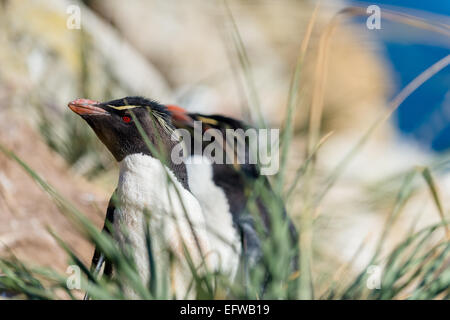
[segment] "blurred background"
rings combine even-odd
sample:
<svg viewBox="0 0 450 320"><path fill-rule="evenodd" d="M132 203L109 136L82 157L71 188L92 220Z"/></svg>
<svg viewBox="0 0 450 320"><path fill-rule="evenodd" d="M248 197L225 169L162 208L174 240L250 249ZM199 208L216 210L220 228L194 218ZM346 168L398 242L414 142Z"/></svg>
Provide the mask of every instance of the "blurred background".
<svg viewBox="0 0 450 320"><path fill-rule="evenodd" d="M381 9L381 29L370 30L366 24L367 17L342 15L329 43L320 132L321 138L332 131L317 155L315 189L320 190L326 178L388 106L388 102L404 87L424 70L450 53L450 1L393 0L355 1L272 0L230 1L182 0L88 0L84 1L54 0L1 0L0 7L0 144L14 151L48 182L69 199L100 227L103 222L107 202L116 185L117 169L115 162L85 124L67 108L67 103L77 98L87 98L102 101L132 95L141 95L169 104L177 104L191 111L226 114L255 124L254 109L257 105L269 127L285 128L290 84L305 35L316 8L317 16L301 69L298 100L293 117L294 137L289 148L286 188L292 183L298 169L305 160L308 136L309 110L314 95L321 35L338 12L352 4L364 9L376 3ZM367 263L394 203L405 172L420 166L429 166L435 176L445 211L450 206L450 178L447 157L450 144L450 70L448 66L413 93L386 123L379 128L351 162L317 209L314 226L314 259L313 272L319 285L343 263L352 261L356 271ZM0 153L0 255L7 255L9 249L24 260L64 271L67 265L66 256L45 229L49 226L73 247L88 264L94 250L58 211L57 207L21 168ZM417 178L411 200L406 204L389 237L389 247L393 246L411 229L440 221L439 213L424 182ZM382 18L384 10L415 16L447 30L447 34L425 29L421 24L407 24ZM300 195L304 186L299 182L288 199L288 211L294 219L299 218L302 206ZM236 26L250 63L249 72L242 68L237 43ZM362 244L365 248L354 258Z"/></svg>
<svg viewBox="0 0 450 320"><path fill-rule="evenodd" d="M406 137L419 143L423 147L440 152L448 150L450 146L450 109L449 102L450 72L442 72L425 84L410 97L398 110L396 115L395 124ZM447 36L437 36L434 32L419 30L412 30L406 26L396 23L385 21L383 29L372 34L373 40L382 44L384 51L384 55L388 60L393 71L394 92L407 85L415 76L434 62L444 57L449 53L450 42ZM429 20L444 23L449 20L450 12L450 2L440 1L430 1L411 0L402 2L402 12L417 15ZM398 5L398 1L390 0L378 0L369 2L385 8L393 8L392 6ZM369 4L362 1L352 1L356 4Z"/></svg>

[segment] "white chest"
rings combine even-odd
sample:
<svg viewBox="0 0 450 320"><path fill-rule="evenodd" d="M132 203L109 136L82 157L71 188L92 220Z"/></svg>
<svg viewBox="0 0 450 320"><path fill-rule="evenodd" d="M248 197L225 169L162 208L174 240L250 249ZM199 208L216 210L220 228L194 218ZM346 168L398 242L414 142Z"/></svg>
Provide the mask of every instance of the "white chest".
<svg viewBox="0 0 450 320"><path fill-rule="evenodd" d="M206 253L209 249L208 238L205 231L205 223L201 208L197 200L177 180L171 171L164 167L160 161L149 156L140 154L135 154L126 157L120 164L120 173L117 191L117 195L120 208L116 209L115 228L119 244L126 244L131 246L139 272L144 281L148 281L149 273L148 255L145 242L145 220L147 215L153 247L153 252L161 270L169 270L167 253L171 251L180 259L175 271L176 279L177 295L183 296L190 280L190 274L188 267L184 265L183 243L186 245L195 263L200 264L201 258L196 241L188 220L191 222L200 245L202 252ZM122 232L125 228L126 232Z"/></svg>
<svg viewBox="0 0 450 320"><path fill-rule="evenodd" d="M205 219L209 241L211 246L211 250L214 254L215 263L225 272L230 274L232 280L236 274L238 267L242 248L239 234L233 224L230 208L227 198L223 190L216 185L213 180L213 172L211 164L209 160L201 156L192 156L186 160L186 164L189 180L189 186L191 191L198 200L202 208Z"/></svg>

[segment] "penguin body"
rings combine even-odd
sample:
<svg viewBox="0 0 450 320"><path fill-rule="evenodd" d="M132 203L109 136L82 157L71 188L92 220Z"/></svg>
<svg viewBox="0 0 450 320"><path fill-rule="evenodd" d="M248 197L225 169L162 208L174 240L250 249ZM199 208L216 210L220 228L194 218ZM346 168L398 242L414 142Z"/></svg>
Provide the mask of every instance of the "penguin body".
<svg viewBox="0 0 450 320"><path fill-rule="evenodd" d="M209 241L211 247L213 263L217 267L218 271L227 275L231 281L234 279L238 270L242 249L239 232L231 214L229 202L223 189L216 185L213 180L213 165L209 159L200 155L193 155L188 157L186 164L187 172L189 179L189 187L201 205L205 220Z"/></svg>
<svg viewBox="0 0 450 320"><path fill-rule="evenodd" d="M115 210L114 230L119 230L124 227L128 231L127 236L119 232L116 236L119 245L128 245L132 247L136 264L142 280L148 282L150 269L145 236L145 218L143 213L148 209L149 219L149 233L152 237L155 261L162 261L169 266L168 252L175 254L175 258L180 262L175 265L173 284L175 293L181 298L185 296L191 279L190 272L183 254L183 243L187 247L193 260L200 264L202 258L199 251L196 247L196 241L191 231L189 223L191 223L197 236L202 252L207 253L210 247L207 236L205 220L200 206L197 200L176 178L173 173L158 160L147 155L139 154L133 154L125 157L120 164L120 175L116 193L120 208ZM172 181L168 182L167 175L168 173ZM185 216L186 211L189 221Z"/></svg>
<svg viewBox="0 0 450 320"><path fill-rule="evenodd" d="M198 187L191 190L197 198L204 209L210 203L214 206L214 199L198 195L207 194L210 189L216 188L222 191L228 205L223 205L215 210L221 211L222 220L226 220L226 217L232 216L233 226L239 236L240 246L243 257L242 261L246 275L262 258L262 243L261 234L257 232L254 218L247 208L249 199L257 182L261 182L265 192L254 199L258 214L267 235L271 229L271 219L267 202L262 197L270 197L270 201L276 204L283 218L287 222L292 248L296 247L298 242L297 230L287 215L282 201L274 193L267 178L260 175L257 165L249 162L251 147L242 135L237 139L245 143L245 163L238 163L234 161L230 163L211 163L212 174L206 176L198 170L194 171L188 169L189 180L202 180ZM201 134L211 129L218 130L221 134L224 140L214 140L214 144L218 142L226 154L227 134L226 129L238 130L243 129L241 133L251 127L241 121L220 115L207 115L195 113L189 113L180 107L169 104L168 108L172 116L172 122L176 128L186 129L192 132L195 128L194 121L201 121ZM201 157L195 153L206 150L202 140L203 150L197 150L192 146L188 148L195 157ZM292 272L298 270L297 255L292 260ZM195 144L195 132L188 143ZM203 175L201 179L195 178L197 174ZM235 154L231 155L235 160ZM225 155L223 160L227 160Z"/></svg>

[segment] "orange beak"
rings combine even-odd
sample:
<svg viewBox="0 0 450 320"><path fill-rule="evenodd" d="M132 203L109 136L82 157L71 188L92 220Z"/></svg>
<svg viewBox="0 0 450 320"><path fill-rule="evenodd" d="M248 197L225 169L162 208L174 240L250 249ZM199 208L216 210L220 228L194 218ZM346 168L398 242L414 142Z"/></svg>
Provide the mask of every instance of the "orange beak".
<svg viewBox="0 0 450 320"><path fill-rule="evenodd" d="M71 110L79 115L105 115L109 113L102 108L95 106L101 103L98 102L93 100L85 99L78 99L69 103L68 106Z"/></svg>

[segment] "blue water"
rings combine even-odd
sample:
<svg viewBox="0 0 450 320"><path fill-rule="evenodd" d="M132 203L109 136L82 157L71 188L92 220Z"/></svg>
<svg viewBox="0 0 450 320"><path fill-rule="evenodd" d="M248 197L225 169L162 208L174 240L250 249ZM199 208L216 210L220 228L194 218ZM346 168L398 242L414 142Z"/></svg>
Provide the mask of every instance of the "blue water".
<svg viewBox="0 0 450 320"><path fill-rule="evenodd" d="M403 134L427 147L437 151L450 150L450 67L447 67L427 82L409 97L399 108L396 113L396 122L398 127ZM385 57L390 63L394 79L395 87L392 93L394 95L424 70L450 53L450 45L445 46L425 44L418 38L416 42L414 38L409 36L407 40L384 36L390 29L377 31L371 31L375 39L384 47ZM450 16L450 0L373 0L368 3L367 1L353 0L357 4L377 4L381 7L382 29L384 24L382 14L384 5L391 5L437 13L443 15ZM388 25L388 28L404 27L394 23ZM408 32L414 34L417 30L409 26ZM429 37L443 37L430 32ZM361 25L365 27L365 20L357 20ZM450 43L450 39L443 39L447 41Z"/></svg>

